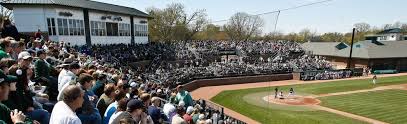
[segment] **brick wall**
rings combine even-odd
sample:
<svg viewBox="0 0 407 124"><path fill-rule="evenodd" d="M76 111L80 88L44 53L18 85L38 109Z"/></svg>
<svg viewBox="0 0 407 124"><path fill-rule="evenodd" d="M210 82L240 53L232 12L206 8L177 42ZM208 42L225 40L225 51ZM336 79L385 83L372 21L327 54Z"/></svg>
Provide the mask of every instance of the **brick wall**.
<svg viewBox="0 0 407 124"><path fill-rule="evenodd" d="M213 86L226 85L239 84L250 83L263 82L274 81L289 80L293 79L293 74L289 73L291 74L283 74L267 75L249 76L235 77L219 78L211 79L207 79L195 80L191 82L184 85L184 88L188 91L192 91L201 87Z"/></svg>

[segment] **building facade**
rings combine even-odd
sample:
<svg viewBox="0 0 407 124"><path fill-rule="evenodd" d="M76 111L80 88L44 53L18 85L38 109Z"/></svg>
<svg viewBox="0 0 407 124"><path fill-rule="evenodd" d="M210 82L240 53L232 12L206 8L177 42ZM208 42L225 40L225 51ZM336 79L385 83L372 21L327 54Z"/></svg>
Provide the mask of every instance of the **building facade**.
<svg viewBox="0 0 407 124"><path fill-rule="evenodd" d="M341 45L345 43L338 42L322 43L314 42L306 43L302 44L302 48L316 55L323 56L334 65L338 69L345 69L350 61L350 68L355 68L370 67L373 71L378 70L395 70L399 72L407 72L407 41L404 40L400 41L379 41L365 40L354 43L352 51L352 57L353 58L349 59L351 45Z"/></svg>
<svg viewBox="0 0 407 124"><path fill-rule="evenodd" d="M404 35L405 32L402 29L398 28L393 28L391 29L387 29L377 33L378 34L372 34L365 36L367 38L365 38L366 40L379 41L396 41L407 40L407 35Z"/></svg>
<svg viewBox="0 0 407 124"><path fill-rule="evenodd" d="M54 41L62 41L71 43L72 45L111 44L116 44L123 43L127 44L134 43L148 43L148 19L150 18L147 14L136 9L104 3L86 0L12 0L1 3L1 5L13 11L14 22L19 32L26 34L33 34L39 30L41 31L45 38Z"/></svg>

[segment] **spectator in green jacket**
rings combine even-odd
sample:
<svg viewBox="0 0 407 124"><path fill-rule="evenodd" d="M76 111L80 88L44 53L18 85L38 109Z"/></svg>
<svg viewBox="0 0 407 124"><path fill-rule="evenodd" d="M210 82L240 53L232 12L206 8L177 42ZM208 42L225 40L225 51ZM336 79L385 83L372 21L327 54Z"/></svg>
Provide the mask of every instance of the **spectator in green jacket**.
<svg viewBox="0 0 407 124"><path fill-rule="evenodd" d="M58 80L50 75L51 71L53 68L51 64L47 62L46 57L47 59L47 55L45 51L43 50L38 50L36 56L37 54L38 59L34 64L34 71L35 79L44 78L47 80L45 84L42 85L48 86L48 94L51 99L49 100L56 100L56 98L58 95Z"/></svg>
<svg viewBox="0 0 407 124"><path fill-rule="evenodd" d="M39 59L34 63L35 69L35 78L39 78L43 77L48 78L50 73L50 65L46 60L45 62L46 56L47 56L45 51L41 50L39 51L37 51L37 56Z"/></svg>
<svg viewBox="0 0 407 124"><path fill-rule="evenodd" d="M28 86L30 74L33 73L31 68L30 65L32 61L32 59L31 55L27 52L21 52L18 57L18 64L11 66L9 70L9 74L12 75L16 76L18 79L16 85L16 90L11 92L10 93L10 99L3 103L12 109L17 109L22 111L29 117L34 120L36 120L42 123L48 123L49 119L49 113L46 111L42 109L35 109L33 98L37 94L30 90Z"/></svg>
<svg viewBox="0 0 407 124"><path fill-rule="evenodd" d="M175 103L177 103L177 104L181 101L182 101L186 104L183 106L192 106L194 105L193 102L192 98L188 91L184 90L183 86L182 85L178 85L180 86L176 86L178 87L176 88L178 92L175 98Z"/></svg>
<svg viewBox="0 0 407 124"><path fill-rule="evenodd" d="M26 122L26 117L22 112L17 110L11 111L10 108L3 104L1 101L4 101L8 99L8 96L10 88L9 83L11 82L15 82L17 79L17 77L8 75L5 75L2 70L0 70L0 124L22 124L27 123L25 124L32 123L28 121L28 118Z"/></svg>
<svg viewBox="0 0 407 124"><path fill-rule="evenodd" d="M98 74L97 79L94 85L91 89L95 94L99 97L103 94L105 85L107 81L107 76L104 74Z"/></svg>
<svg viewBox="0 0 407 124"><path fill-rule="evenodd" d="M10 40L6 39L0 39L0 60L4 58L10 58L9 54L7 53L11 52L12 48L11 49L11 44Z"/></svg>

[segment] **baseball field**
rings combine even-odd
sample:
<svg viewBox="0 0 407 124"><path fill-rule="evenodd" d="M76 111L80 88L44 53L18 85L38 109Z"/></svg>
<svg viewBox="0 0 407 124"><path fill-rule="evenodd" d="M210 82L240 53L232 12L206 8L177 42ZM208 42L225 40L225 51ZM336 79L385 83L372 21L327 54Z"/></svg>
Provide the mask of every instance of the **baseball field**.
<svg viewBox="0 0 407 124"><path fill-rule="evenodd" d="M349 124L372 123L385 123L400 124L407 123L407 76L395 76L393 77L385 77L379 78L378 83L373 85L370 78L364 79L350 80L332 81L320 83L308 83L292 85L278 86L279 91L283 91L286 95L290 88L294 88L296 98L307 99L313 99L319 102L316 104L307 104L307 100L299 102L304 104L288 104L291 99L279 100L274 100L274 94L276 86L224 91L211 98L211 101L241 114L260 123L267 124L330 124Z"/></svg>

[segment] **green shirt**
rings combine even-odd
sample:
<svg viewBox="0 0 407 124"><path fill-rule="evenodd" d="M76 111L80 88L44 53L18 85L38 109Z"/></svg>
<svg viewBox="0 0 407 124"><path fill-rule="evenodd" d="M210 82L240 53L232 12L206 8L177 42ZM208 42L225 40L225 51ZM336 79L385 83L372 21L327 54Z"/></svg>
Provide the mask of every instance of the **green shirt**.
<svg viewBox="0 0 407 124"><path fill-rule="evenodd" d="M3 48L0 47L0 60L4 58L10 58L10 56L5 52Z"/></svg>
<svg viewBox="0 0 407 124"><path fill-rule="evenodd" d="M35 61L34 65L35 67L35 71L34 69L35 75L36 78L44 77L48 78L50 74L50 68L46 62L44 60L40 59L36 61Z"/></svg>
<svg viewBox="0 0 407 124"><path fill-rule="evenodd" d="M188 91L182 90L184 91L180 91L176 96L175 101L177 104L181 101L184 101L185 105L185 107L192 106L193 106L193 102L192 98L189 93Z"/></svg>
<svg viewBox="0 0 407 124"><path fill-rule="evenodd" d="M0 104L0 120L8 124L12 124L12 121L10 115L10 109L5 105L1 103ZM3 124L1 121L0 124Z"/></svg>
<svg viewBox="0 0 407 124"><path fill-rule="evenodd" d="M9 108L5 105L1 103L0 104L0 124L13 124L13 123L10 116L10 112L11 112ZM28 118L26 118L25 122L22 124L32 124L32 121Z"/></svg>

